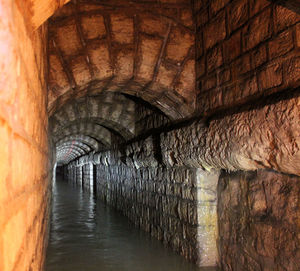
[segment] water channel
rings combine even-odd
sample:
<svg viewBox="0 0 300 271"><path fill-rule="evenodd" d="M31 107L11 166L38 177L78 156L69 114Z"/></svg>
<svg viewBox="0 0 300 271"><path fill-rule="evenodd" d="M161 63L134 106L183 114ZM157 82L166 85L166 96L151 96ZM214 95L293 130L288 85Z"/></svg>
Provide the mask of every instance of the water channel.
<svg viewBox="0 0 300 271"><path fill-rule="evenodd" d="M200 268L188 262L182 257L178 255L170 249L165 247L162 243L149 237L146 233L134 227L126 217L95 199L94 195L86 191L79 187L74 187L66 182L61 180L56 180L53 185L53 197L52 201L50 235L46 258L45 270L48 271L180 271L207 271L212 269Z"/></svg>

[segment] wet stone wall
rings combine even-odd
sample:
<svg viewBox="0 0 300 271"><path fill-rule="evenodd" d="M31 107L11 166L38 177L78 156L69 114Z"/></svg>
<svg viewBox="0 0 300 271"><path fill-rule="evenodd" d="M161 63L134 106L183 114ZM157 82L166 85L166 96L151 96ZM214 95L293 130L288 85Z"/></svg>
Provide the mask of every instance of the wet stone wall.
<svg viewBox="0 0 300 271"><path fill-rule="evenodd" d="M197 190L195 182L195 170L185 168L167 169L162 167L154 168L147 167L136 169L124 165L110 166L97 165L97 183L98 195L103 201L121 211L137 226L148 232L154 237L162 241L187 258L195 262L197 261Z"/></svg>
<svg viewBox="0 0 300 271"><path fill-rule="evenodd" d="M74 161L68 165L68 176L75 176L72 182L91 190L89 184L93 186L93 191L97 190L97 197L104 202L120 211L126 216L138 227L150 233L154 238L158 239L189 260L203 266L215 266L217 261L216 237L217 233L217 218L216 214L217 206L217 187L218 173L213 172L207 173L200 169L183 166L166 166L157 159L157 151L154 147L155 141L151 136L149 138L127 145L124 152L114 151L109 151L88 155Z"/></svg>
<svg viewBox="0 0 300 271"><path fill-rule="evenodd" d="M220 178L218 188L219 243L220 261L224 271L230 270L257 271L263 270L274 271L284 270L293 271L300 270L300 188L300 178L295 176L282 174L264 170L248 172L223 173Z"/></svg>
<svg viewBox="0 0 300 271"><path fill-rule="evenodd" d="M83 173L82 186L87 190L93 190L93 164L89 163L88 163L84 165L83 164L82 169Z"/></svg>

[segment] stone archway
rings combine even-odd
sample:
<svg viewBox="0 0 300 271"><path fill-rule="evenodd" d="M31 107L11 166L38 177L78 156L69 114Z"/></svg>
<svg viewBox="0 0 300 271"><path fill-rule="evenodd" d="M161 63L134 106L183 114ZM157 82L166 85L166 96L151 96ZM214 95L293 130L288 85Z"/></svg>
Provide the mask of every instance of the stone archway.
<svg viewBox="0 0 300 271"><path fill-rule="evenodd" d="M128 3L124 1L112 1L105 4L95 1L78 1L74 4L69 3L57 12L49 21L49 98L48 109L51 114L70 99L97 94L103 91L115 91L140 97L160 109L173 119L187 117L193 113L195 105L194 35L191 11L188 4L183 1L177 4L152 4ZM176 13L165 13L172 8Z"/></svg>

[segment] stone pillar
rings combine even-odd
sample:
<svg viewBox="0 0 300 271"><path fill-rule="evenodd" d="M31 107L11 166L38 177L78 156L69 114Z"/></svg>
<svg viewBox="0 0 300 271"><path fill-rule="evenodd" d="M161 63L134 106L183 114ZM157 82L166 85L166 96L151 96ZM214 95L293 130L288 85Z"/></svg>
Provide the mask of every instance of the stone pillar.
<svg viewBox="0 0 300 271"><path fill-rule="evenodd" d="M82 186L83 182L82 181L83 174L82 173L82 167L81 165L77 165L76 168L76 180L75 178L76 185L81 186Z"/></svg>
<svg viewBox="0 0 300 271"><path fill-rule="evenodd" d="M197 201L197 213L198 227L197 231L198 257L198 266L216 266L218 262L217 240L218 236L217 211L217 188L220 171L217 170L205 171L197 168L196 173Z"/></svg>
<svg viewBox="0 0 300 271"><path fill-rule="evenodd" d="M87 165L88 172L89 178L89 186L90 192L93 192L94 187L93 189L94 182L93 179L93 165L94 164L90 163L88 164Z"/></svg>

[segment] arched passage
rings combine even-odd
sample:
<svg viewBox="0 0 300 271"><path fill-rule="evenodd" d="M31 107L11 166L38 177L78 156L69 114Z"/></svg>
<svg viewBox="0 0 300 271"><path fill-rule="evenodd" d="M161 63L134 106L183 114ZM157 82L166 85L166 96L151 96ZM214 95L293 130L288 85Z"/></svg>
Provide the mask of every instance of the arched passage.
<svg viewBox="0 0 300 271"><path fill-rule="evenodd" d="M112 195L110 203L125 207L124 213L132 218L139 225L189 259L200 260L200 264L216 263L217 258L225 270L299 270L299 164L299 21L299 0L262 1L256 0L212 1L194 0L192 9L190 2L182 0L138 1L115 1L83 0L73 1L53 15L48 24L37 27L66 1L14 1L2 0L0 4L0 87L0 251L0 271L42 270L43 256L46 240L51 172L50 167L56 162L67 164L70 171L90 172L92 163L103 175L102 196ZM203 121L181 123L166 128L164 124L190 116L195 112L196 104L198 112L208 117ZM135 100L133 114L123 106L120 114L113 104L132 104L131 95L148 102L150 106L144 107ZM104 99L111 97L109 93L124 100L102 103L98 98ZM216 239L217 217L219 221L218 256ZM108 115L100 109L106 107L110 108ZM116 185L105 190L114 179ZM48 130L48 115L52 117ZM101 151L94 154L97 145ZM116 148L121 141L123 148Z"/></svg>
<svg viewBox="0 0 300 271"><path fill-rule="evenodd" d="M131 4L114 1L104 5L99 2L80 1L68 4L51 18L49 28L49 63L50 67L49 80L49 101L48 108L50 113L59 108L73 97L82 97L86 95L101 93L103 91L115 91L140 97L158 108L174 119L186 117L193 113L195 102L194 42L193 26L191 16L182 4L178 4L178 8L182 8L182 17L164 15L164 11L168 8L167 3L163 8L158 4Z"/></svg>

